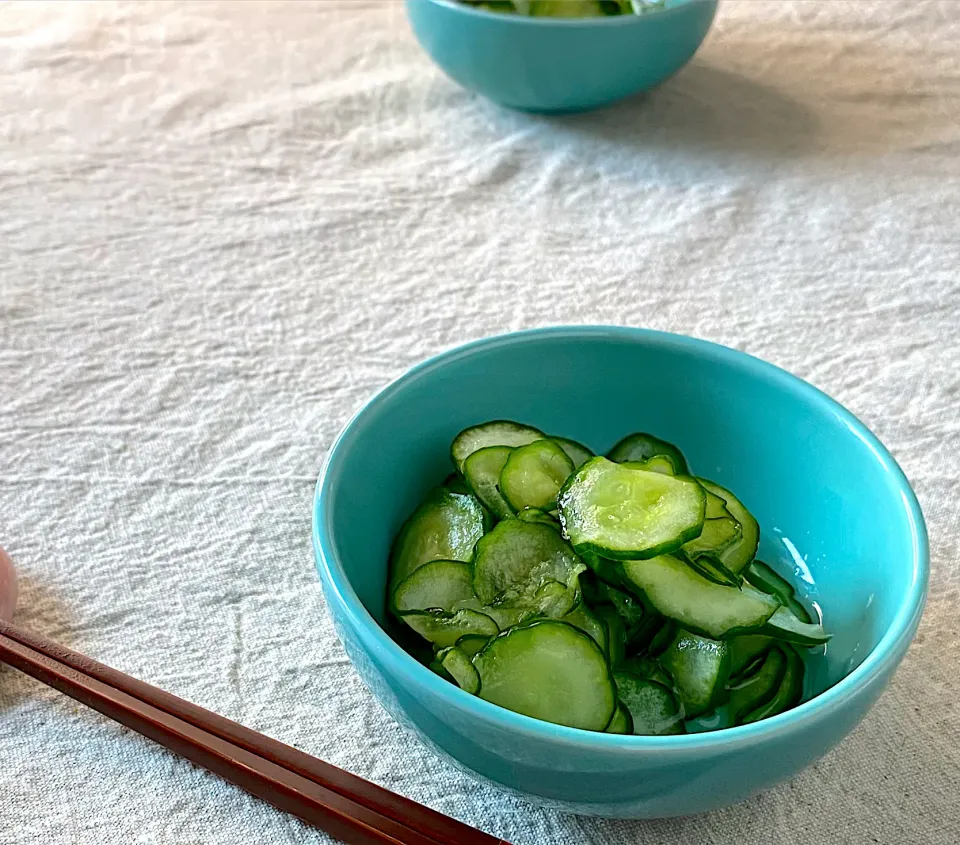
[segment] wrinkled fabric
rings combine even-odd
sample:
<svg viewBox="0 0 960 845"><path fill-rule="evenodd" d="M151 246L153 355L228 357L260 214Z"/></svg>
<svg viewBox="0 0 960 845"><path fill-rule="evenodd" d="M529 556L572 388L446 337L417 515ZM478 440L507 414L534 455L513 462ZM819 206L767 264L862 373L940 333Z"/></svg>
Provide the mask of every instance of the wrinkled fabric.
<svg viewBox="0 0 960 845"><path fill-rule="evenodd" d="M453 85L411 38L401 2L13 3L0 8L0 537L22 573L18 621L98 659L520 845L949 843L960 841L960 338L960 3L888 0L724 3L708 41L688 69L653 93L592 114L550 118L507 112ZM919 636L885 696L851 738L796 779L735 807L699 817L651 822L605 822L541 810L470 780L394 724L359 681L335 637L315 576L308 534L315 476L336 432L369 394L425 356L473 338L523 327L572 322L649 326L711 339L773 361L834 395L880 435L913 481L928 520L932 551L931 593ZM0 843L94 845L145 843L324 843L331 840L16 672L0 668Z"/></svg>

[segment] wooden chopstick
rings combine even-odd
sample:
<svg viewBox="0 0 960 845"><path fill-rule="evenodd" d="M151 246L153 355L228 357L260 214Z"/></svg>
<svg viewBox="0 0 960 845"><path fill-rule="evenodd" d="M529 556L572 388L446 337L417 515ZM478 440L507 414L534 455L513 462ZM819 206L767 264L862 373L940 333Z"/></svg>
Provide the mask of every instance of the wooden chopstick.
<svg viewBox="0 0 960 845"><path fill-rule="evenodd" d="M241 787L252 794L352 845L510 845L493 837L317 759L99 663L43 637L0 621L0 659Z"/></svg>

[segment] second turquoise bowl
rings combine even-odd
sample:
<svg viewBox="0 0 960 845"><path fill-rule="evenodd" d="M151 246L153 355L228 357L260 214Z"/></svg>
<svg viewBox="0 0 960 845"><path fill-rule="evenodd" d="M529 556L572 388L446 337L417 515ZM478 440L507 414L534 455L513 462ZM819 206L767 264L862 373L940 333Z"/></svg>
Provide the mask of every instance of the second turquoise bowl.
<svg viewBox="0 0 960 845"><path fill-rule="evenodd" d="M923 519L912 489L889 453L855 417L818 390L781 370L742 353L695 339L628 328L575 327L545 329L492 338L460 347L419 365L371 399L347 426L329 453L313 505L316 561L330 612L349 657L376 697L396 719L457 765L521 796L579 813L627 817L656 817L703 812L735 802L791 776L833 747L860 721L885 687L911 642L921 616L927 583L928 549ZM712 733L665 737L619 736L569 729L505 710L455 688L405 653L385 632L385 590L390 544L399 527L426 492L450 471L449 443L462 427L495 418L511 418L576 439L602 453L625 433L644 429L679 444L696 471L735 491L758 519L762 532L760 556L790 574L809 604L819 608L835 638L809 665L807 701L793 710L758 723Z"/></svg>
<svg viewBox="0 0 960 845"><path fill-rule="evenodd" d="M653 87L675 73L691 59L708 32L717 10L717 0L668 0L667 8L640 15L582 18L540 18L491 12L451 0L407 0L408 16L418 41L441 69L456 82L505 106L536 112L569 112L595 108Z"/></svg>

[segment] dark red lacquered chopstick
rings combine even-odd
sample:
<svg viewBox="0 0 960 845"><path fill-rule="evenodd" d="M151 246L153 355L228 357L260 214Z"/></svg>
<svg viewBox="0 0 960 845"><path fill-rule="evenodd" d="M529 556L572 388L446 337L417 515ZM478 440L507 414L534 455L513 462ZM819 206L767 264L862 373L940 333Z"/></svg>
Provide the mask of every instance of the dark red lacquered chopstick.
<svg viewBox="0 0 960 845"><path fill-rule="evenodd" d="M256 796L353 845L510 845L497 839L292 748L81 655L43 637L0 621L0 659L228 780Z"/></svg>

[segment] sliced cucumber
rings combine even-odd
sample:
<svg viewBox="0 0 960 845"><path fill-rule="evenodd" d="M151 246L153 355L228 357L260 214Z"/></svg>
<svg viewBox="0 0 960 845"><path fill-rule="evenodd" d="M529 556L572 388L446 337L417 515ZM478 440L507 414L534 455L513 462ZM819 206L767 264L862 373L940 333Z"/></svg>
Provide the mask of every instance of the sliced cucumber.
<svg viewBox="0 0 960 845"><path fill-rule="evenodd" d="M391 556L390 593L419 567L433 560L471 561L474 547L487 527L487 517L479 501L470 495L453 493L443 488L437 488L429 493L425 500L403 526L395 541Z"/></svg>
<svg viewBox="0 0 960 845"><path fill-rule="evenodd" d="M776 639L782 640L804 646L816 646L825 644L831 637L820 624L805 623L796 616L786 607L780 607L770 618L763 628L762 632Z"/></svg>
<svg viewBox="0 0 960 845"><path fill-rule="evenodd" d="M574 464L560 445L551 440L544 439L512 450L503 467L499 481L499 490L516 512L526 508L536 508L543 511L556 509L558 494L563 484L574 471Z"/></svg>
<svg viewBox="0 0 960 845"><path fill-rule="evenodd" d="M621 586L619 571L615 562L590 552L581 552L580 556L583 561L590 569L595 574L601 585L607 585L617 587Z"/></svg>
<svg viewBox="0 0 960 845"><path fill-rule="evenodd" d="M784 677L788 660L783 649L775 646L767 654L756 670L746 676L730 687L728 705L731 716L735 724L742 724L745 716L749 713L764 706L774 698Z"/></svg>
<svg viewBox="0 0 960 845"><path fill-rule="evenodd" d="M518 519L509 519L503 521L477 542L474 566L474 589L482 604L537 607L536 594L547 581L559 582L576 597L579 593L577 577L586 567L556 530L546 525L524 522ZM573 607L575 602L571 600L564 613Z"/></svg>
<svg viewBox="0 0 960 845"><path fill-rule="evenodd" d="M782 679L774 696L766 703L752 710L742 717L741 723L746 724L774 716L798 705L802 699L804 672L804 665L801 657L795 650L787 648L783 650L786 660L786 665Z"/></svg>
<svg viewBox="0 0 960 845"><path fill-rule="evenodd" d="M734 574L740 574L754 558L757 552L759 541L759 524L739 499L729 491L707 480L701 478L697 479L707 492L714 494L724 500L727 511L741 526L742 535L739 541L725 550L720 557L721 563Z"/></svg>
<svg viewBox="0 0 960 845"><path fill-rule="evenodd" d="M514 511L501 493L499 487L500 473L513 449L505 446L491 446L477 450L468 456L463 465L463 473L467 484L474 494L491 512L498 519L506 519L513 515Z"/></svg>
<svg viewBox="0 0 960 845"><path fill-rule="evenodd" d="M614 0L530 0L529 15L535 17L555 17L576 18L615 15L620 13L619 4Z"/></svg>
<svg viewBox="0 0 960 845"><path fill-rule="evenodd" d="M459 638L456 643L456 647L472 658L475 655L484 648L491 638L481 635L469 634Z"/></svg>
<svg viewBox="0 0 960 845"><path fill-rule="evenodd" d="M604 655L591 637L571 625L553 620L543 620L514 628L491 641L473 660L481 680L480 697L513 711L554 723L602 732L611 721L617 702L617 692Z"/></svg>
<svg viewBox="0 0 960 845"><path fill-rule="evenodd" d="M706 519L711 519L732 518L732 516L726 507L726 503L724 499L704 487L707 502L706 509ZM742 535L742 527L741 529L741 537Z"/></svg>
<svg viewBox="0 0 960 845"><path fill-rule="evenodd" d="M741 527L738 522L730 517L722 517L711 519L705 519L701 533L698 537L684 544L682 548L683 554L687 557L693 559L706 554L719 556L727 549L741 539L742 535Z"/></svg>
<svg viewBox="0 0 960 845"><path fill-rule="evenodd" d="M728 640L731 658L730 673L731 679L736 679L747 670L762 656L770 649L774 642L772 637L755 634L734 637Z"/></svg>
<svg viewBox="0 0 960 845"><path fill-rule="evenodd" d="M470 564L453 561L431 561L416 570L398 586L394 592L392 609L399 614L415 611L435 611L452 612L460 603L468 602L475 597L473 586L473 572Z"/></svg>
<svg viewBox="0 0 960 845"><path fill-rule="evenodd" d="M650 640L645 652L649 658L658 658L666 649L675 638L678 627L675 621L658 614L659 619L661 620L660 624Z"/></svg>
<svg viewBox="0 0 960 845"><path fill-rule="evenodd" d="M714 707L723 694L730 667L730 655L727 643L702 637L681 629L674 640L659 659L660 663L670 674L687 718L697 717Z"/></svg>
<svg viewBox="0 0 960 845"><path fill-rule="evenodd" d="M626 672L616 672L614 675L620 703L629 711L633 724L633 734L638 735L670 735L684 732L683 713L675 696L667 687L655 681L644 679Z"/></svg>
<svg viewBox="0 0 960 845"><path fill-rule="evenodd" d="M779 575L768 565L755 559L744 572L746 579L755 587L774 596L802 622L809 624L813 623L813 619L801 603L796 598L794 589L790 583Z"/></svg>
<svg viewBox="0 0 960 845"><path fill-rule="evenodd" d="M675 550L698 535L704 526L705 496L702 488L694 480L627 468L603 458L594 458L586 463L568 480L560 494L560 518L565 534L578 550L591 551L605 557L617 559L642 559Z"/></svg>
<svg viewBox="0 0 960 845"><path fill-rule="evenodd" d="M464 463L469 456L480 449L493 446L519 447L544 438L543 433L534 428L511 421L499 420L470 427L460 432L451 444L451 457L458 470L462 472Z"/></svg>
<svg viewBox="0 0 960 845"><path fill-rule="evenodd" d="M620 440L609 452L607 456L609 460L619 463L627 461L643 461L658 456L665 456L670 459L677 474L687 475L689 471L686 459L676 446L646 433L634 433Z"/></svg>
<svg viewBox="0 0 960 845"><path fill-rule="evenodd" d="M552 437L551 439L561 447L573 463L576 470L588 460L595 457L594 453L587 447L576 441L561 437Z"/></svg>
<svg viewBox="0 0 960 845"><path fill-rule="evenodd" d="M643 604L637 599L621 590L608 586L606 590L607 598L621 616L628 634L637 626L641 624L646 614Z"/></svg>
<svg viewBox="0 0 960 845"><path fill-rule="evenodd" d="M625 461L620 463L629 468L659 473L672 476L677 475L677 469L671 458L666 455L657 455L642 461Z"/></svg>
<svg viewBox="0 0 960 845"><path fill-rule="evenodd" d="M607 626L592 613L585 603L581 603L559 619L585 632L593 639L605 653L607 649Z"/></svg>
<svg viewBox="0 0 960 845"><path fill-rule="evenodd" d="M437 659L443 668L464 691L476 695L480 689L480 677L471 660L471 656L457 647L451 647L438 652Z"/></svg>
<svg viewBox="0 0 960 845"><path fill-rule="evenodd" d="M629 735L633 733L633 725L632 718L628 709L622 704L618 704L610 723L604 732L612 734Z"/></svg>
<svg viewBox="0 0 960 845"><path fill-rule="evenodd" d="M674 689L674 681L670 674L654 660L648 658L632 657L622 661L621 671L630 673L647 680L652 680L662 684L669 689Z"/></svg>
<svg viewBox="0 0 960 845"><path fill-rule="evenodd" d="M641 593L649 604L662 614L675 620L686 629L714 639L722 639L741 633L759 631L779 607L777 600L747 585L740 589L716 584L700 575L683 562L670 556L660 556L650 560L622 562L621 569L626 584Z"/></svg>
<svg viewBox="0 0 960 845"><path fill-rule="evenodd" d="M499 628L492 618L483 613L470 609L463 609L451 614L440 614L421 612L408 613L403 616L403 621L424 638L440 648L447 648L455 645L460 638L469 635L492 637L499 633Z"/></svg>
<svg viewBox="0 0 960 845"><path fill-rule="evenodd" d="M625 657L625 644L626 640L625 631L622 619L615 609L608 605L601 605L594 610L595 617L604 625L606 632L606 653L611 666L618 666Z"/></svg>
<svg viewBox="0 0 960 845"><path fill-rule="evenodd" d="M541 510L534 508L525 508L518 513L517 517L522 521L530 523L536 523L548 525L555 530L560 530L559 521Z"/></svg>

